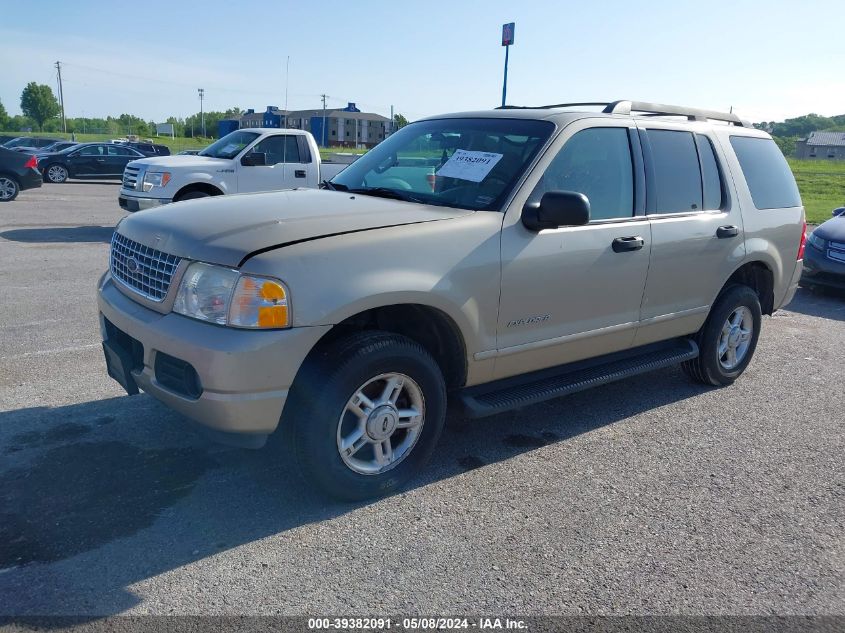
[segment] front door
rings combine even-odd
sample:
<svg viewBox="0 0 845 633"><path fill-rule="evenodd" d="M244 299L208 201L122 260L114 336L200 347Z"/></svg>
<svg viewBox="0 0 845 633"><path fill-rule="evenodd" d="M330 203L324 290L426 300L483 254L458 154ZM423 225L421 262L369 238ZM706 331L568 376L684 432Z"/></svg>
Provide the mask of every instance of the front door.
<svg viewBox="0 0 845 633"><path fill-rule="evenodd" d="M250 192L273 191L305 185L307 169L301 162L299 147L296 135L280 135L268 136L260 141L247 152L247 156L253 153L263 154L265 159L265 165L239 165L238 182L238 191L246 193Z"/></svg>
<svg viewBox="0 0 845 633"><path fill-rule="evenodd" d="M652 232L652 254L642 310L642 322L636 338L636 345L696 332L705 321L710 306L726 281L745 256L742 217L737 203L729 198L724 182L725 172L718 143L704 125L699 129L681 129L669 123L655 121L640 122L640 133L649 192L647 210Z"/></svg>
<svg viewBox="0 0 845 633"><path fill-rule="evenodd" d="M105 177L121 177L128 162L144 158L143 154L133 149L114 144L107 146L107 152L106 161L102 166L102 170L101 175Z"/></svg>
<svg viewBox="0 0 845 633"><path fill-rule="evenodd" d="M498 378L626 349L632 345L640 316L640 306L648 272L651 240L649 221L642 215L644 200L638 141L633 123L590 119L571 124L548 154L554 158L541 161L537 169L542 173L527 201L538 201L546 191L575 191L585 194L591 203L591 219L589 225L532 232L519 221L523 199L516 198L506 216L502 236L502 278L495 371Z"/></svg>
<svg viewBox="0 0 845 633"><path fill-rule="evenodd" d="M72 177L88 177L100 175L106 162L106 144L98 144L83 147L79 150L70 154L67 161L69 174Z"/></svg>

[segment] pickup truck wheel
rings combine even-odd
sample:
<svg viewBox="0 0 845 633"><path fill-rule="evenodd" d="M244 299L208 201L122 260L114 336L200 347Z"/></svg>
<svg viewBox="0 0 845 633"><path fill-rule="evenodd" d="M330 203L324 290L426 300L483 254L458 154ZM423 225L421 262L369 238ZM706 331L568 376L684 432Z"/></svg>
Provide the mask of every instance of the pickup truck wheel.
<svg viewBox="0 0 845 633"><path fill-rule="evenodd" d="M750 362L757 345L761 323L761 308L757 294L750 287L738 285L728 288L716 301L706 322L696 338L700 351L699 357L683 364L684 371L694 380L703 384L717 386L731 384L741 375Z"/></svg>
<svg viewBox="0 0 845 633"><path fill-rule="evenodd" d="M210 197L210 194L202 191L189 191L178 198L176 201L180 201L193 199L197 199L206 197Z"/></svg>
<svg viewBox="0 0 845 633"><path fill-rule="evenodd" d="M9 202L14 200L17 196L20 190L20 187L17 181L13 178L9 176L0 176L0 202Z"/></svg>
<svg viewBox="0 0 845 633"><path fill-rule="evenodd" d="M392 493L413 476L431 457L445 423L446 391L443 376L435 361L423 347L406 337L384 332L364 332L337 341L306 362L292 389L290 407L286 412L285 423L293 425L293 447L304 479L334 497L346 500L359 500Z"/></svg>
<svg viewBox="0 0 845 633"><path fill-rule="evenodd" d="M63 165L54 164L47 167L44 172L47 180L52 183L59 184L66 182L69 175L67 170Z"/></svg>

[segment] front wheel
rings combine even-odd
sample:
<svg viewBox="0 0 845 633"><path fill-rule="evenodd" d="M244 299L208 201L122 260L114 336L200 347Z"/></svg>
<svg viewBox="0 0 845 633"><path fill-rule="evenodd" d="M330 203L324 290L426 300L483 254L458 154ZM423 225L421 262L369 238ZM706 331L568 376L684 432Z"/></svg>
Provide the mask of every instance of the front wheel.
<svg viewBox="0 0 845 633"><path fill-rule="evenodd" d="M696 337L700 352L698 357L683 364L684 371L696 382L715 386L731 384L741 375L750 362L757 345L761 324L761 309L758 296L750 287L738 285L725 290L716 301L705 324Z"/></svg>
<svg viewBox="0 0 845 633"><path fill-rule="evenodd" d="M446 394L443 376L435 361L425 349L407 337L383 332L363 332L344 337L316 353L307 360L293 386L282 424L293 424L293 448L304 478L333 497L345 500L357 500L380 496L393 492L420 470L432 455L445 422Z"/></svg>
<svg viewBox="0 0 845 633"><path fill-rule="evenodd" d="M0 202L9 202L14 200L17 196L20 190L20 187L17 180L9 176L0 176Z"/></svg>
<svg viewBox="0 0 845 633"><path fill-rule="evenodd" d="M53 164L48 167L45 171L46 180L52 183L59 184L66 182L69 176L67 169L63 165Z"/></svg>

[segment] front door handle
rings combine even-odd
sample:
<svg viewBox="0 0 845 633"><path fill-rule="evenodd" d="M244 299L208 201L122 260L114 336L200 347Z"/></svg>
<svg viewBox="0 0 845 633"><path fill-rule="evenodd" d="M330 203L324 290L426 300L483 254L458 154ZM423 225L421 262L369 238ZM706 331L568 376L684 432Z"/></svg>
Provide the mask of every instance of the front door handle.
<svg viewBox="0 0 845 633"><path fill-rule="evenodd" d="M718 228L716 234L717 238L722 239L734 237L738 236L738 227L731 225L723 226Z"/></svg>
<svg viewBox="0 0 845 633"><path fill-rule="evenodd" d="M105 162L105 159L103 158L97 158L96 161L100 163Z"/></svg>
<svg viewBox="0 0 845 633"><path fill-rule="evenodd" d="M295 170L294 174L296 178L305 178L306 176L306 171L304 170Z"/></svg>
<svg viewBox="0 0 845 633"><path fill-rule="evenodd" d="M613 251L618 253L642 249L644 245L644 239L639 236L632 236L630 237L623 237L617 238L612 241L612 245Z"/></svg>

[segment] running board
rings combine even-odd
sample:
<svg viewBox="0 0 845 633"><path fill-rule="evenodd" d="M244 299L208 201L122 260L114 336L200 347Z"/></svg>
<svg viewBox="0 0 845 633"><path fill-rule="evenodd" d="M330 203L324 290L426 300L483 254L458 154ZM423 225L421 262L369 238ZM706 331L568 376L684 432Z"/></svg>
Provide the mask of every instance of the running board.
<svg viewBox="0 0 845 633"><path fill-rule="evenodd" d="M497 381L465 389L460 392L460 398L469 417L479 418L530 405L644 373L678 364L699 357L698 345L690 339L676 339L672 341L649 345L634 349Z"/></svg>

